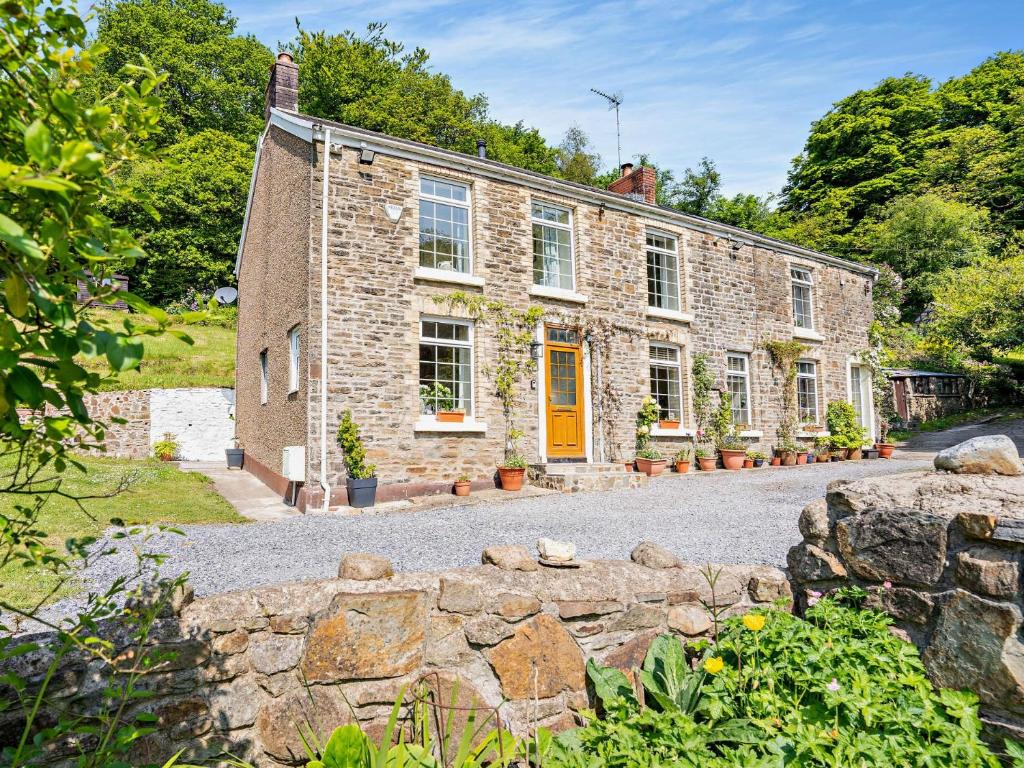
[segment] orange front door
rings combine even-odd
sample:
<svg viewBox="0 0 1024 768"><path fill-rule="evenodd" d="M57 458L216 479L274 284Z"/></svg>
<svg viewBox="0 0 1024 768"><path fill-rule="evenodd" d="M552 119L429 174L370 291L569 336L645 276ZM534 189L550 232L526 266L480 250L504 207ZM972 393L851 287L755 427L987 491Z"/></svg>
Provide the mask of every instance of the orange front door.
<svg viewBox="0 0 1024 768"><path fill-rule="evenodd" d="M547 398L546 429L547 435L547 457L552 458L574 458L585 459L583 390L582 381L582 351L577 333L563 328L545 327L545 375Z"/></svg>

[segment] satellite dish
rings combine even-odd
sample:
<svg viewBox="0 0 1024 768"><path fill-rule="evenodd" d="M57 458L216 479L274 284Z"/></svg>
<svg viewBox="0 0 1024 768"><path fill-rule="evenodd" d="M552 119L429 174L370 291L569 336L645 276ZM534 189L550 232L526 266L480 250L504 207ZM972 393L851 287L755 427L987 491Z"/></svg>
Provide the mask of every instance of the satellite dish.
<svg viewBox="0 0 1024 768"><path fill-rule="evenodd" d="M237 298L238 292L234 287L226 286L216 290L214 294L214 299L220 304L225 305L233 303Z"/></svg>

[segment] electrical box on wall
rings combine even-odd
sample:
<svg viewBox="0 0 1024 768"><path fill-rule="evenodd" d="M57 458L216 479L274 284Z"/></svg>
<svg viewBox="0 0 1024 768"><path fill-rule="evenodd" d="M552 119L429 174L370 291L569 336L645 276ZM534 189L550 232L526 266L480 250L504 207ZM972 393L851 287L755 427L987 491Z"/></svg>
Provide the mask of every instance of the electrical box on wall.
<svg viewBox="0 0 1024 768"><path fill-rule="evenodd" d="M282 474L290 482L305 482L305 446L288 446L283 449L282 464Z"/></svg>

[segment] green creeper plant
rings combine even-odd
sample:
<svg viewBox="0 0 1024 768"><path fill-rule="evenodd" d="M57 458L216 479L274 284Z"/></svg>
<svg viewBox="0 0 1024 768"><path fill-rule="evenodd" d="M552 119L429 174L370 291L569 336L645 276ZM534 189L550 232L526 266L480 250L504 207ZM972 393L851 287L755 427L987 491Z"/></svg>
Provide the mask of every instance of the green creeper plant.
<svg viewBox="0 0 1024 768"><path fill-rule="evenodd" d="M353 479L368 479L375 476L376 465L366 463L366 451L360 435L359 428L353 419L351 411L346 409L343 413L338 432L338 440L343 452L343 458L348 476Z"/></svg>
<svg viewBox="0 0 1024 768"><path fill-rule="evenodd" d="M714 387L714 376L709 363L710 356L706 353L701 353L694 356L691 367L693 390L693 407L698 439L702 439L711 425L712 407L712 391Z"/></svg>
<svg viewBox="0 0 1024 768"><path fill-rule="evenodd" d="M771 364L781 377L782 382L779 394L782 416L777 432L781 446L788 448L793 446L798 418L796 407L796 394L797 362L808 349L805 345L797 341L765 340L762 345L769 356Z"/></svg>

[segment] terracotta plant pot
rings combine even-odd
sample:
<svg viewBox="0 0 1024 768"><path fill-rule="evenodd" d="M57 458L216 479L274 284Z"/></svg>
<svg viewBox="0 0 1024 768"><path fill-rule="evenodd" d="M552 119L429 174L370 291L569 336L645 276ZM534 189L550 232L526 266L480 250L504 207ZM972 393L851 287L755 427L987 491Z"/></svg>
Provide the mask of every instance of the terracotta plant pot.
<svg viewBox="0 0 1024 768"><path fill-rule="evenodd" d="M626 472L632 472L636 471L635 462L634 460L623 460L624 468Z"/></svg>
<svg viewBox="0 0 1024 768"><path fill-rule="evenodd" d="M690 461L676 461L675 464L676 472L680 474L684 474L688 472L690 468Z"/></svg>
<svg viewBox="0 0 1024 768"><path fill-rule="evenodd" d="M782 466L794 466L797 462L797 453L790 451L783 451L776 455L779 457Z"/></svg>
<svg viewBox="0 0 1024 768"><path fill-rule="evenodd" d="M876 443L875 446L879 452L879 458L888 459L892 457L894 450L896 446L894 444L882 443Z"/></svg>
<svg viewBox="0 0 1024 768"><path fill-rule="evenodd" d="M749 458L744 458L742 463L742 467L746 469L753 468L754 464L753 459Z"/></svg>
<svg viewBox="0 0 1024 768"><path fill-rule="evenodd" d="M816 463L826 463L830 461L830 455L820 454L816 456Z"/></svg>
<svg viewBox="0 0 1024 768"><path fill-rule="evenodd" d="M436 416L438 422L459 423L464 423L465 413L461 411L437 411Z"/></svg>
<svg viewBox="0 0 1024 768"><path fill-rule="evenodd" d="M745 455L745 449L734 450L726 449L718 449L722 458L722 462L725 469L730 470L738 470L742 468Z"/></svg>
<svg viewBox="0 0 1024 768"><path fill-rule="evenodd" d="M667 465L667 460L663 459L655 460L641 458L637 458L636 462L638 470L650 477L661 475Z"/></svg>
<svg viewBox="0 0 1024 768"><path fill-rule="evenodd" d="M525 468L498 467L498 470L502 489L508 491L518 491L522 489Z"/></svg>
<svg viewBox="0 0 1024 768"><path fill-rule="evenodd" d="M173 454L162 454L158 456L161 461L168 462L172 461L174 458Z"/></svg>
<svg viewBox="0 0 1024 768"><path fill-rule="evenodd" d="M863 456L862 455L862 449L859 447L853 449L849 449L847 458L850 460L861 460Z"/></svg>
<svg viewBox="0 0 1024 768"><path fill-rule="evenodd" d="M700 470L705 471L714 471L717 467L717 459L714 457L708 457L706 458L699 458L697 459Z"/></svg>
<svg viewBox="0 0 1024 768"><path fill-rule="evenodd" d="M808 456L807 452L796 452L796 465L805 465L807 462L807 456Z"/></svg>
<svg viewBox="0 0 1024 768"><path fill-rule="evenodd" d="M659 423L659 428L667 430L675 430L679 429L681 422L678 420L660 420Z"/></svg>
<svg viewBox="0 0 1024 768"><path fill-rule="evenodd" d="M457 496L469 496L471 491L471 481L456 481L454 484L454 494Z"/></svg>

